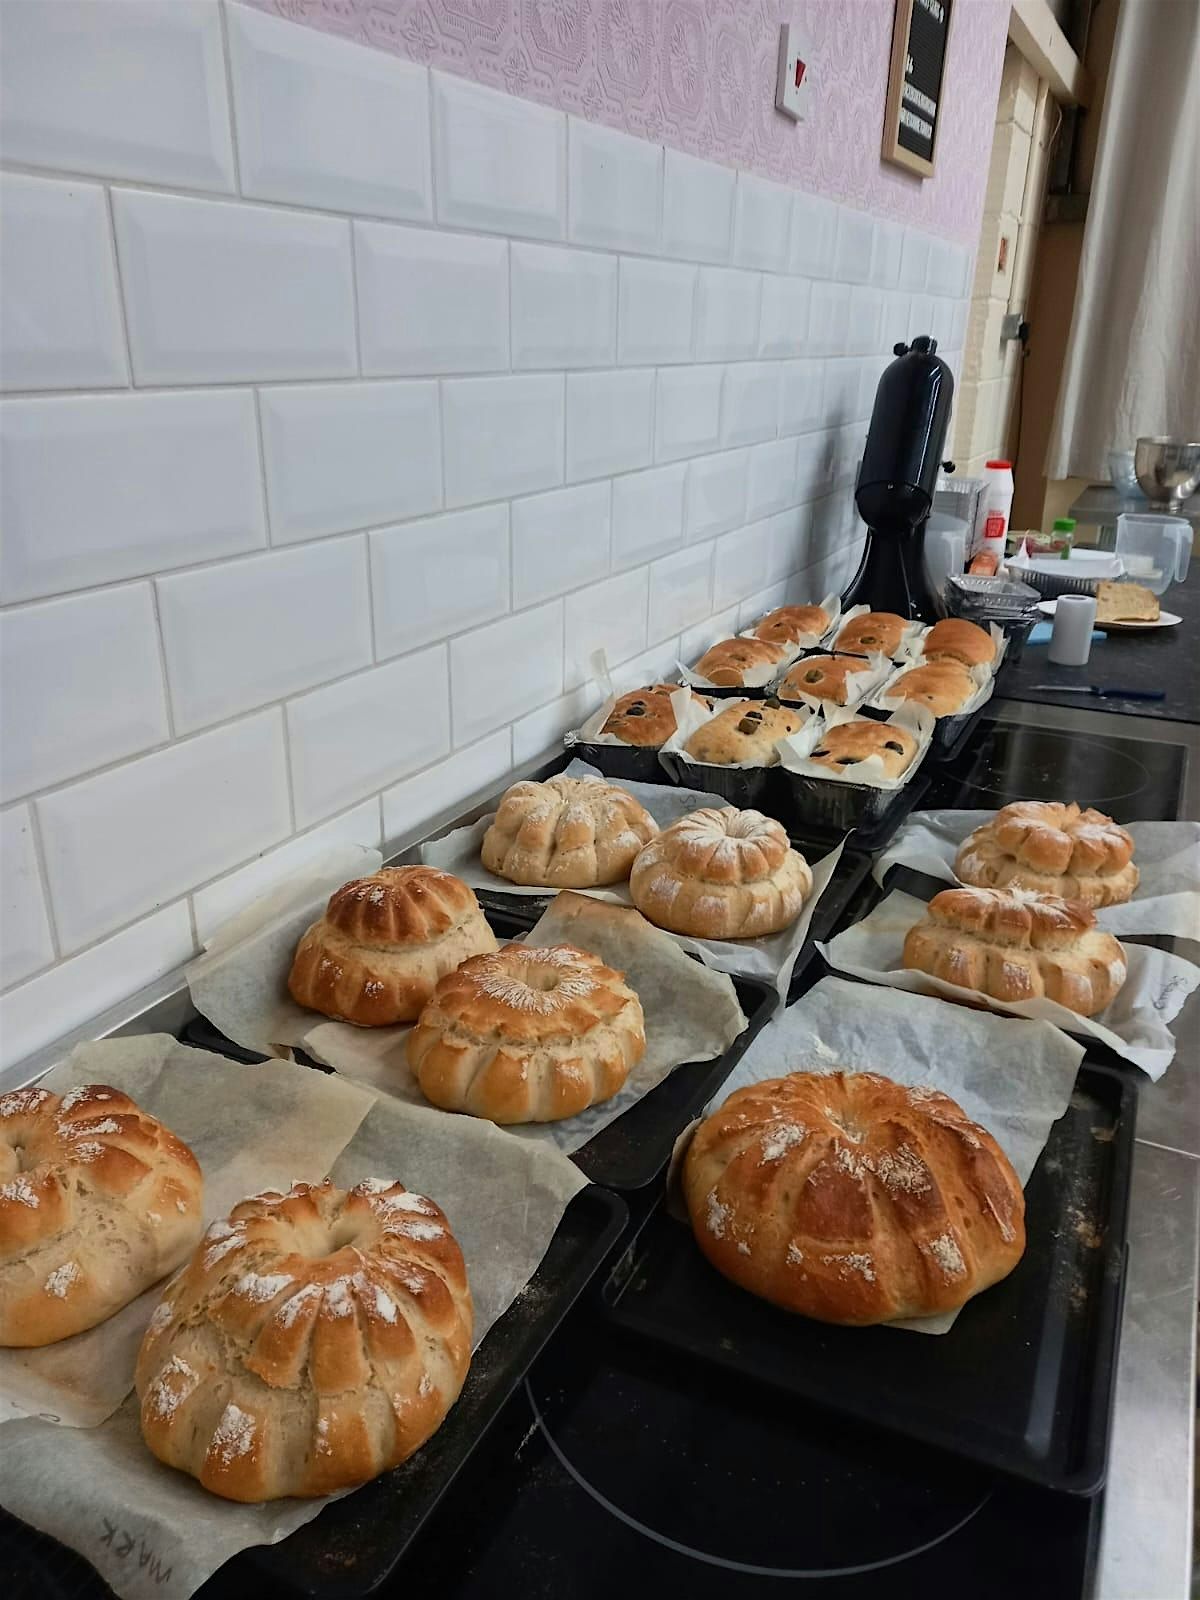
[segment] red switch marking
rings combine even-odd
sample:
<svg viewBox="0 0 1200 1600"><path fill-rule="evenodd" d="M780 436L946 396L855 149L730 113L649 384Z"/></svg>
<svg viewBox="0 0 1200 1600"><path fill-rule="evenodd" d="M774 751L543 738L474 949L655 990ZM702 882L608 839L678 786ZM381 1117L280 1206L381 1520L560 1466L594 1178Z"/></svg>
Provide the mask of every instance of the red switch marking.
<svg viewBox="0 0 1200 1600"><path fill-rule="evenodd" d="M806 68L806 64L797 57L795 76L795 88L799 90Z"/></svg>

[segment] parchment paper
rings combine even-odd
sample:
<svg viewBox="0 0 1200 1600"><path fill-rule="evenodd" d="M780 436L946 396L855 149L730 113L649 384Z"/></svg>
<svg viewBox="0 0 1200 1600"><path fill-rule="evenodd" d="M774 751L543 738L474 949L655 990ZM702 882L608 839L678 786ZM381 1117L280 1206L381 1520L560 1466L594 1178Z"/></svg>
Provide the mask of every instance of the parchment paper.
<svg viewBox="0 0 1200 1600"><path fill-rule="evenodd" d="M583 723L578 731L567 735L564 742L569 748L572 743L582 742L626 748L652 748L632 746L626 741L602 730L613 710L619 695L610 688L602 705ZM686 738L707 719L704 707L698 704L691 689L683 684L669 697L676 721L676 731ZM594 768L588 767L588 772L595 772Z"/></svg>
<svg viewBox="0 0 1200 1600"><path fill-rule="evenodd" d="M989 622L986 629L995 647L995 654L991 662L985 664L985 670L993 676L998 673L1008 648L1009 636L994 622ZM925 664L925 644L931 629L924 629L909 642L911 654L916 664ZM984 626L980 623L975 626Z"/></svg>
<svg viewBox="0 0 1200 1600"><path fill-rule="evenodd" d="M827 595L817 604L831 618L828 626L820 633L806 633L799 636L797 643L801 649L813 649L831 636L841 623L841 599L839 593L834 592ZM765 613L748 626L744 626L738 631L741 637L755 637L754 630L769 613ZM803 602L788 602L789 606Z"/></svg>
<svg viewBox="0 0 1200 1600"><path fill-rule="evenodd" d="M760 703L745 697L729 696L715 701L709 711L698 707L690 719L690 725L679 729L662 745L662 751L674 754L684 766L703 768L711 764L700 761L686 750L685 745L695 732L718 716L737 706L744 706L753 711ZM785 741L781 739L775 742L770 760L754 757L737 762L721 763L722 767L741 770L773 766L778 763L780 751ZM813 716L809 706L787 701L787 708L801 720L801 732ZM717 800L716 804L728 804ZM799 737L799 733L790 737Z"/></svg>
<svg viewBox="0 0 1200 1600"><path fill-rule="evenodd" d="M893 988L941 995L1025 1018L1040 1018L1077 1035L1098 1039L1157 1080L1173 1060L1176 1043L1168 1025L1200 982L1200 968L1183 959L1152 947L1125 945L1128 978L1112 1003L1096 1017L1086 1018L1047 998L1005 1003L902 966L903 942L909 928L924 917L926 903L900 891L893 891L863 920L818 947L829 964L842 971Z"/></svg>
<svg viewBox="0 0 1200 1600"><path fill-rule="evenodd" d="M1136 842L1134 859L1140 871L1140 882L1131 902L1096 910L1098 925L1115 934L1155 934L1200 939L1200 823L1187 821L1132 822L1126 826ZM964 838L997 815L993 810L939 810L913 813L875 864L872 872L881 886L891 865L900 864L953 884L957 882L952 865Z"/></svg>
<svg viewBox="0 0 1200 1600"><path fill-rule="evenodd" d="M82 1084L103 1083L123 1091L177 1134L194 1152L204 1174L204 1222L223 1216L241 1199L264 1188L287 1188L295 1179L322 1180L369 1110L373 1098L354 1085L275 1060L253 1069L178 1043L168 1035L151 1035L80 1044L40 1081L59 1094ZM144 1330L163 1288L159 1283L99 1326L41 1349L0 1349L0 1422L27 1415L75 1427L94 1427L112 1414L132 1387L134 1363Z"/></svg>
<svg viewBox="0 0 1200 1600"><path fill-rule="evenodd" d="M907 660L917 647L919 640L928 631L925 625L919 621L914 620L906 622L894 660ZM837 636L847 624L859 616L873 610L868 604L858 604L848 609L841 618L837 631L834 635L831 648L837 649Z"/></svg>
<svg viewBox="0 0 1200 1600"><path fill-rule="evenodd" d="M920 667L928 664L921 657L900 666L877 692L869 703L873 707L887 712L896 713L913 702L895 694L894 687L903 678ZM991 698L995 687L994 673L989 665L970 667L968 672L974 687L973 693L963 704L945 716L967 716L972 714Z"/></svg>
<svg viewBox="0 0 1200 1600"><path fill-rule="evenodd" d="M738 1088L790 1072L874 1071L906 1085L932 1085L947 1094L997 1139L1025 1186L1055 1122L1067 1108L1084 1048L1043 1020L1008 1020L983 1011L945 1005L928 997L869 988L828 976L758 1034L714 1101L714 1110ZM945 1333L958 1313L898 1322L891 1325L931 1334Z"/></svg>
<svg viewBox="0 0 1200 1600"><path fill-rule="evenodd" d="M189 1477L161 1466L141 1442L135 1395L102 1425L89 1430L56 1428L40 1420L15 1421L4 1430L0 1461L0 1501L14 1514L86 1555L120 1596L136 1600L152 1595L185 1600L228 1558L248 1545L276 1542L319 1514L327 1500L285 1501L246 1507L211 1496ZM587 1183L582 1173L554 1149L513 1140L490 1124L380 1098L375 1101L344 1081L286 1063L237 1068L203 1052L187 1051L252 1079L281 1068L283 1099L312 1083L330 1086L335 1099L371 1107L333 1166L332 1175L342 1187L372 1176L393 1177L439 1200L464 1251L475 1308L475 1345L523 1290L535 1271L571 1197ZM273 1135L266 1135L256 1154L262 1174L271 1168ZM235 1197L271 1184L258 1176ZM309 1174L290 1173L275 1186Z"/></svg>
<svg viewBox="0 0 1200 1600"><path fill-rule="evenodd" d="M794 734L778 742L776 748L782 766L795 773L832 782L894 790L904 786L915 774L926 756L937 721L926 708L907 702L890 717L890 723L907 731L917 740L918 749L908 767L896 778L888 776L879 757L873 754L840 773L812 762L808 757L818 748L828 729L858 719L853 707L825 706Z"/></svg>
<svg viewBox="0 0 1200 1600"><path fill-rule="evenodd" d="M801 640L786 646L785 654L772 661L743 670L741 688L764 688L789 668L810 645ZM700 690L732 687L716 685L708 678L694 669L677 662L678 669L683 683ZM721 642L721 638L742 637L746 635L723 635L712 643ZM804 637L811 640L814 636L809 635ZM727 698L722 704L730 703Z"/></svg>
<svg viewBox="0 0 1200 1600"><path fill-rule="evenodd" d="M847 699L845 703L846 709L853 710L861 705L864 700L893 674L893 665L887 657L877 654L865 658L851 657L850 659L864 661L862 668L849 673L846 679ZM782 703L790 705L800 702L813 711L818 711L834 703L792 687ZM802 659L793 665L803 665Z"/></svg>

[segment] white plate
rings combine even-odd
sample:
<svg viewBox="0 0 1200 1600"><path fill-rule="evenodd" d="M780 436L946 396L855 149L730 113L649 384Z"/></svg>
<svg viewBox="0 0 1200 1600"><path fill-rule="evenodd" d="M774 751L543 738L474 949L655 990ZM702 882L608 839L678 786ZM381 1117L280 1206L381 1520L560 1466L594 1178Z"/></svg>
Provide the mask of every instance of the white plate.
<svg viewBox="0 0 1200 1600"><path fill-rule="evenodd" d="M1096 621L1095 627L1103 631L1143 631L1171 627L1179 624L1183 620L1180 616L1161 609L1159 618L1154 620ZM1058 600L1045 600L1038 603L1038 610L1046 616L1054 617Z"/></svg>

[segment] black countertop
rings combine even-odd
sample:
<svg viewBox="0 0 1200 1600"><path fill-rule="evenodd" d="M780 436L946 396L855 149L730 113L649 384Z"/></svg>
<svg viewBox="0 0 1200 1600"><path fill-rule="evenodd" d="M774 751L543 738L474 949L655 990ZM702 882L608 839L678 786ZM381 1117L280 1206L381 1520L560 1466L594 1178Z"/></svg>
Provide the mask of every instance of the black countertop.
<svg viewBox="0 0 1200 1600"><path fill-rule="evenodd" d="M1200 558L1192 561L1187 581L1171 586L1161 598L1161 607L1183 618L1178 627L1132 632L1112 631L1093 643L1089 662L1083 667L1058 666L1047 661L1048 645L1026 645L1020 660L1004 665L997 683L997 694L1013 699L1190 722L1200 722ZM1066 686L1082 684L1165 691L1162 702L1105 698L1033 688L1048 683Z"/></svg>

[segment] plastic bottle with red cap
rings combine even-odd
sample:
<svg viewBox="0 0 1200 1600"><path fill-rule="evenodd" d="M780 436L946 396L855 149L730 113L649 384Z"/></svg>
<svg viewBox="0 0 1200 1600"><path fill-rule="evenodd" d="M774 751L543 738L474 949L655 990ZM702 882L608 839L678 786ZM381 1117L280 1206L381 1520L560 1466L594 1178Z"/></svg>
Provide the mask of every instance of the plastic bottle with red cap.
<svg viewBox="0 0 1200 1600"><path fill-rule="evenodd" d="M1011 461L996 459L985 463L985 511L984 534L980 553L995 557L995 572L1003 562L1014 493L1014 484Z"/></svg>

